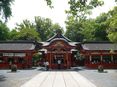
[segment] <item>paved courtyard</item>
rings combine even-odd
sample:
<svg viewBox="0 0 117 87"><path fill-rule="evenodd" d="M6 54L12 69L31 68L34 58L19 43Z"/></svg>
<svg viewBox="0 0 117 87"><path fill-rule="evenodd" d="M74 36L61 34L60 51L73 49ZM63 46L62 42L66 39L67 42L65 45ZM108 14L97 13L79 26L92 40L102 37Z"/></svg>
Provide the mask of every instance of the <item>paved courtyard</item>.
<svg viewBox="0 0 117 87"><path fill-rule="evenodd" d="M78 73L74 71L47 71L49 72L44 72L40 74L39 74L29 81L27 82L23 85L20 87L97 87L93 84L87 79Z"/></svg>
<svg viewBox="0 0 117 87"><path fill-rule="evenodd" d="M14 73L16 72L12 72L9 70L0 70L0 87L19 87L26 82L31 79L36 75L40 73L41 73L41 71L35 70L18 70L18 72Z"/></svg>
<svg viewBox="0 0 117 87"><path fill-rule="evenodd" d="M98 73L97 70L80 69L70 70L63 71L65 70L58 71L60 70L52 71L46 71L35 69L32 70L17 70L19 71L15 73L11 73L10 70L0 70L0 87L117 87L117 70L105 70L105 72L103 73Z"/></svg>
<svg viewBox="0 0 117 87"><path fill-rule="evenodd" d="M100 73L96 70L91 70L83 69L85 70L81 70L77 72L79 73L85 77L86 78L93 83L98 87L117 87L117 69L107 69L103 71L105 72L101 73Z"/></svg>

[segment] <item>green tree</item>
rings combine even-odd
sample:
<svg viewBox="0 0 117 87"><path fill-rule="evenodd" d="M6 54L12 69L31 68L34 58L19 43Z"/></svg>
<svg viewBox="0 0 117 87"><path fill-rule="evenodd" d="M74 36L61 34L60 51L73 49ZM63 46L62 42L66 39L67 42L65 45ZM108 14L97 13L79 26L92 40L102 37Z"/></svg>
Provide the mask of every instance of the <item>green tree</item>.
<svg viewBox="0 0 117 87"><path fill-rule="evenodd" d="M86 17L87 14L90 14L92 9L97 7L98 6L102 6L104 4L103 0L68 0L68 3L70 6L69 10L68 10L65 12L75 17L81 17L79 18L83 17L82 18ZM49 5L51 8L52 4L52 0L46 0L48 6Z"/></svg>
<svg viewBox="0 0 117 87"><path fill-rule="evenodd" d="M109 18L107 22L108 27L107 30L109 40L113 42L117 42L117 7L114 8L114 9L108 12L109 16Z"/></svg>
<svg viewBox="0 0 117 87"><path fill-rule="evenodd" d="M83 27L82 32L81 32L83 35L84 36L83 41L94 41L95 39L95 34L94 36L95 28L95 20L93 19L88 19L86 20L82 23Z"/></svg>
<svg viewBox="0 0 117 87"><path fill-rule="evenodd" d="M65 35L67 37L73 41L83 41L84 37L83 33L82 35L82 28L83 30L82 22L84 21L79 21L75 19L73 18L75 17L70 16L69 18L68 16L68 21L66 21L66 30L67 28Z"/></svg>
<svg viewBox="0 0 117 87"><path fill-rule="evenodd" d="M33 55L33 59L32 59L35 66L36 64L36 63L40 61L42 58L42 54L40 53L36 53Z"/></svg>
<svg viewBox="0 0 117 87"><path fill-rule="evenodd" d="M8 40L9 36L9 29L6 24L0 21L0 40Z"/></svg>
<svg viewBox="0 0 117 87"><path fill-rule="evenodd" d="M72 16L68 18L68 21L66 21L66 26L67 24L66 29L67 29L66 32L66 36L72 40L75 41L108 41L106 29L108 26L106 22L108 19L108 15L104 13L102 14L95 19L82 19L78 20L73 17Z"/></svg>
<svg viewBox="0 0 117 87"><path fill-rule="evenodd" d="M9 40L17 40L18 38L18 33L16 29L14 29L10 31L9 34Z"/></svg>
<svg viewBox="0 0 117 87"><path fill-rule="evenodd" d="M20 24L17 24L16 28L17 32L17 34L14 38L14 39L23 40L35 40L39 41L40 40L38 32L36 30L35 25L34 27L33 23L29 22L31 21L25 20ZM14 30L14 32L15 32L15 31Z"/></svg>
<svg viewBox="0 0 117 87"><path fill-rule="evenodd" d="M108 14L104 13L101 13L103 14L99 14L101 15L99 16L95 19L95 23L94 28L95 29L94 33L94 37L96 41L108 41L108 39L107 35L108 35L106 31L106 29L108 26L106 22L107 22L108 18Z"/></svg>
<svg viewBox="0 0 117 87"><path fill-rule="evenodd" d="M45 41L49 38L54 35L56 29L61 29L61 30L63 29L59 26L61 25L55 24L53 24L51 20L47 18L35 17L35 25L36 29L39 34L42 41Z"/></svg>
<svg viewBox="0 0 117 87"><path fill-rule="evenodd" d="M109 27L107 29L108 35L108 39L109 37L110 41L115 42L117 42L117 14L113 15L109 20Z"/></svg>
<svg viewBox="0 0 117 87"><path fill-rule="evenodd" d="M5 22L6 22L8 18L12 15L11 7L11 3L12 4L14 0L0 0L0 16L1 14L4 19L5 17Z"/></svg>
<svg viewBox="0 0 117 87"><path fill-rule="evenodd" d="M98 7L96 6L101 6L105 3L103 1L99 0L69 0L69 2L68 2L70 6L70 10L65 12L67 12L67 13L72 15L76 17L85 18L86 18L87 15L92 13L91 12L92 9Z"/></svg>

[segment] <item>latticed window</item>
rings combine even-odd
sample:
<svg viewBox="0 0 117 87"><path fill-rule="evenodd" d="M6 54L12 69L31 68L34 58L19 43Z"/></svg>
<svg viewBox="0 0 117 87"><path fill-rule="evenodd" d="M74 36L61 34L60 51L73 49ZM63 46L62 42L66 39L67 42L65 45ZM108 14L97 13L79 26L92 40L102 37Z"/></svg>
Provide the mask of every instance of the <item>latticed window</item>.
<svg viewBox="0 0 117 87"><path fill-rule="evenodd" d="M0 57L4 56L3 55L3 53L0 53Z"/></svg>
<svg viewBox="0 0 117 87"><path fill-rule="evenodd" d="M3 63L4 61L2 57L0 57L0 63Z"/></svg>
<svg viewBox="0 0 117 87"><path fill-rule="evenodd" d="M100 56L99 55L96 55L92 56L92 63L94 63L95 64L100 62Z"/></svg>
<svg viewBox="0 0 117 87"><path fill-rule="evenodd" d="M8 59L8 63L10 64L14 63L14 58L10 57Z"/></svg>
<svg viewBox="0 0 117 87"><path fill-rule="evenodd" d="M103 58L103 62L107 63L111 63L111 55L104 55Z"/></svg>
<svg viewBox="0 0 117 87"><path fill-rule="evenodd" d="M117 55L113 55L113 62L116 63L117 63Z"/></svg>
<svg viewBox="0 0 117 87"><path fill-rule="evenodd" d="M3 63L4 61L2 55L3 57L3 53L0 53L0 63Z"/></svg>

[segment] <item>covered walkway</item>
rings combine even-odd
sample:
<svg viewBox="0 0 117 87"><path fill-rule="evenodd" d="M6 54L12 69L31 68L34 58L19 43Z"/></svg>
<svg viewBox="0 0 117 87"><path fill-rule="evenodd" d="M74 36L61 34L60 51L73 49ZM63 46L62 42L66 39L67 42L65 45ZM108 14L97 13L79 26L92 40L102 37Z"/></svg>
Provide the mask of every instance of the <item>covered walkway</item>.
<svg viewBox="0 0 117 87"><path fill-rule="evenodd" d="M73 71L48 71L46 72L46 71L39 74L30 80L28 81L23 85L20 87L97 87L87 79L81 75L77 72Z"/></svg>

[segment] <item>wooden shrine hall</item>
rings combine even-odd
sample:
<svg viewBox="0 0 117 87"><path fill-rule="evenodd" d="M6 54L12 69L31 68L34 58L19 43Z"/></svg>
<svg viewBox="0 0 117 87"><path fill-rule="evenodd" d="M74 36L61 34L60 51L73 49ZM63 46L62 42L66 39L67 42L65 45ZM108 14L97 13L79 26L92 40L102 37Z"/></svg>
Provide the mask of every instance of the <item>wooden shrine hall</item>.
<svg viewBox="0 0 117 87"><path fill-rule="evenodd" d="M116 43L108 42L86 42L81 44L81 48L80 53L84 56L85 62L86 63L84 63L86 67L91 68L96 68L100 65L101 65L105 68L117 68L117 45Z"/></svg>
<svg viewBox="0 0 117 87"><path fill-rule="evenodd" d="M60 68L62 69L66 69L71 67L80 66L84 66L88 68L96 68L100 65L101 65L105 68L117 68L117 44L115 44L111 42L73 42L67 38L63 35L62 35L61 31L57 31L56 34L45 42L41 42L42 44L41 50L39 51L43 53L43 61L48 61L49 63L49 68L53 69L57 69L58 67L58 61L61 61Z"/></svg>
<svg viewBox="0 0 117 87"><path fill-rule="evenodd" d="M76 46L77 42L71 42L69 39L62 35L62 32L58 30L56 34L51 38L46 41L47 42L42 42L43 46L42 44L42 49L40 51L44 53L44 61L48 61L49 63L49 67L53 69L57 69L58 67L58 61L60 61L60 67L61 69L65 69L66 67L66 69L71 67L72 65L73 67L73 58L74 60L73 56L73 52L76 51L77 51L76 48L77 44Z"/></svg>
<svg viewBox="0 0 117 87"><path fill-rule="evenodd" d="M0 41L0 68L9 68L11 64L16 64L18 68L29 68L33 66L33 56L36 52L37 53L41 52L42 57L41 64L45 64L43 63L47 61L49 62L49 68L54 69L59 69L57 68L64 69L68 69L72 67L80 66L84 66L88 68L96 68L100 65L101 65L105 68L117 68L117 44L110 42L73 42L64 36L60 30L58 30L55 35L46 41L45 42L27 41Z"/></svg>
<svg viewBox="0 0 117 87"><path fill-rule="evenodd" d="M37 44L36 42L32 41L0 41L0 68L11 68L9 67L13 64L16 64L18 68L28 68L32 67L32 60L33 54L37 52L37 51L36 49L39 44L39 43Z"/></svg>

